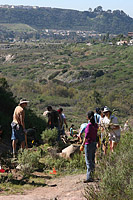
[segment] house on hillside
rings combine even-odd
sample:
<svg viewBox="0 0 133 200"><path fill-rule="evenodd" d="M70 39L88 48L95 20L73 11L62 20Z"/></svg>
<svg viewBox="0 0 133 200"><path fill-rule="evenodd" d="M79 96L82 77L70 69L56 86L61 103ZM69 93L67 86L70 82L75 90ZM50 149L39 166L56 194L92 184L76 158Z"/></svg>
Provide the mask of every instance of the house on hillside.
<svg viewBox="0 0 133 200"><path fill-rule="evenodd" d="M133 32L128 32L128 36L131 37L133 37Z"/></svg>
<svg viewBox="0 0 133 200"><path fill-rule="evenodd" d="M123 42L122 40L115 43L119 46L125 45L128 45L128 41L124 40Z"/></svg>
<svg viewBox="0 0 133 200"><path fill-rule="evenodd" d="M128 44L129 46L133 46L133 39L131 39Z"/></svg>

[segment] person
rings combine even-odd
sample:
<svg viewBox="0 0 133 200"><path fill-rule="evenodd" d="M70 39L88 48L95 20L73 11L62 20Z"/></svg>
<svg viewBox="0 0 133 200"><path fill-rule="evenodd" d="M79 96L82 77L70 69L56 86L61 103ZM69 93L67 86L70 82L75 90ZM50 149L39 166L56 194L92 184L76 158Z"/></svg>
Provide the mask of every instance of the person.
<svg viewBox="0 0 133 200"><path fill-rule="evenodd" d="M103 120L104 127L107 127L109 131L109 137L110 151L113 152L115 147L118 143L120 139L120 135L121 133L120 128L117 117L113 115L112 114L111 110L106 106L104 108L103 114L104 112L105 116Z"/></svg>
<svg viewBox="0 0 133 200"><path fill-rule="evenodd" d="M81 137L83 133L84 133L88 123L84 123L82 124L81 125L79 131L78 137L81 142L82 140L82 138Z"/></svg>
<svg viewBox="0 0 133 200"><path fill-rule="evenodd" d="M98 106L95 110L94 116L95 122L96 123L97 123L99 127L100 123L100 116L101 112L99 107ZM100 135L97 135L96 142L97 144L96 145L98 149L100 146Z"/></svg>
<svg viewBox="0 0 133 200"><path fill-rule="evenodd" d="M73 123L70 127L70 136L75 137L77 137L78 132L74 129L74 125Z"/></svg>
<svg viewBox="0 0 133 200"><path fill-rule="evenodd" d="M87 126L85 130L85 137L81 146L80 150L84 150L83 149L85 145L85 158L87 170L87 177L85 181L83 182L85 183L92 182L93 180L93 174L95 167L95 160L96 144L96 140L98 127L97 123L95 123L94 113L93 111L89 111L88 114L88 118L90 121Z"/></svg>
<svg viewBox="0 0 133 200"><path fill-rule="evenodd" d="M65 135L65 131L64 124L66 125L66 130L68 127L65 115L63 112L63 108L61 108L57 110L59 114L60 120L60 133L61 135Z"/></svg>
<svg viewBox="0 0 133 200"><path fill-rule="evenodd" d="M11 136L13 152L13 157L15 157L16 149L16 141L18 140L21 144L21 148L24 149L25 145L26 142L26 148L28 148L27 141L27 136L26 132L24 118L25 120L25 113L24 108L28 105L26 104L30 102L25 99L21 99L19 104L15 109L13 115L13 120L11 124L12 128L12 136Z"/></svg>
<svg viewBox="0 0 133 200"><path fill-rule="evenodd" d="M100 120L100 108L98 106L95 110L95 111L94 115L95 123L99 124Z"/></svg>
<svg viewBox="0 0 133 200"><path fill-rule="evenodd" d="M51 107L53 106L49 106L47 107L48 113L47 112L48 120L48 127L49 129L53 129L56 128L58 132L57 142L58 141L60 140L60 119L58 111L55 110Z"/></svg>
<svg viewBox="0 0 133 200"><path fill-rule="evenodd" d="M50 129L54 129L55 127L59 129L59 113L55 110L51 107L53 106L49 106L47 107L48 113L47 112L48 120L48 128Z"/></svg>
<svg viewBox="0 0 133 200"><path fill-rule="evenodd" d="M104 107L102 107L100 111L100 118L99 123L99 127L101 134L101 149L103 152L105 156L107 152L107 147L108 143L107 142L109 141L106 141L106 137L105 136L107 135L105 135L103 126L103 122L105 115L103 112L104 111Z"/></svg>
<svg viewBox="0 0 133 200"><path fill-rule="evenodd" d="M129 127L128 120L127 120L124 125L124 129L122 130L127 131L129 130Z"/></svg>

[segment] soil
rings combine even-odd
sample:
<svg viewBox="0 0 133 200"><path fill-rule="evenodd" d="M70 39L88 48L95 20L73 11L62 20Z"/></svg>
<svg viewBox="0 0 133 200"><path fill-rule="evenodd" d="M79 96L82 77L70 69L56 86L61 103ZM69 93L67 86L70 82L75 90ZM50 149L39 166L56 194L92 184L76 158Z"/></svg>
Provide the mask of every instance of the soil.
<svg viewBox="0 0 133 200"><path fill-rule="evenodd" d="M21 194L5 196L0 196L0 200L85 200L84 193L84 188L88 185L82 182L86 178L86 174L79 174L77 175L71 175L59 178L51 179L46 181L46 184L48 184L44 187L39 187L33 190L29 191L25 191L25 192L22 196ZM94 182L92 183L87 183L90 184L95 184Z"/></svg>

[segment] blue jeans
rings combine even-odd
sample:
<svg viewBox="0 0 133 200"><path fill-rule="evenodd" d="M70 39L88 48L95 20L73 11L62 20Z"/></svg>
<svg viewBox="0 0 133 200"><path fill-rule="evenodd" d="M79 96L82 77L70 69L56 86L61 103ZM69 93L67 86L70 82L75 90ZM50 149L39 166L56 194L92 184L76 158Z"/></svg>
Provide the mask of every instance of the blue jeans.
<svg viewBox="0 0 133 200"><path fill-rule="evenodd" d="M87 169L87 180L91 179L92 177L93 171L94 173L95 163L95 156L96 146L96 142L92 142L91 144L86 144L85 147L85 158Z"/></svg>

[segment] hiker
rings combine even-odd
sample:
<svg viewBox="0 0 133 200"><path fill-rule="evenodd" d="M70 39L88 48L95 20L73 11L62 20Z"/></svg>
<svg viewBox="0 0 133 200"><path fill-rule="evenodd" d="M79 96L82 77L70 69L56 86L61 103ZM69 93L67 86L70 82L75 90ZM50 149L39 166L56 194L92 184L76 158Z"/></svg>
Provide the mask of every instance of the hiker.
<svg viewBox="0 0 133 200"><path fill-rule="evenodd" d="M51 129L55 128L55 127L59 129L59 113L55 110L51 107L53 106L48 106L47 109L49 111L47 115L48 117L48 128Z"/></svg>
<svg viewBox="0 0 133 200"><path fill-rule="evenodd" d="M127 131L129 130L129 127L128 120L127 120L124 125L124 129L122 130Z"/></svg>
<svg viewBox="0 0 133 200"><path fill-rule="evenodd" d="M60 120L60 133L61 135L65 135L65 131L64 124L66 125L66 130L68 127L65 115L63 112L63 108L61 108L57 110L59 114Z"/></svg>
<svg viewBox="0 0 133 200"><path fill-rule="evenodd" d="M47 109L49 112L47 113L48 119L48 128L51 129L57 128L58 132L58 136L57 141L61 140L60 139L60 119L58 111L55 110L51 107L53 106L48 106Z"/></svg>
<svg viewBox="0 0 133 200"><path fill-rule="evenodd" d="M100 121L100 116L101 112L99 107L98 106L95 110L94 116L95 122L96 123L98 124L99 127ZM98 134L96 139L97 145L96 145L98 149L100 146L100 134L99 136Z"/></svg>
<svg viewBox="0 0 133 200"><path fill-rule="evenodd" d="M74 129L74 125L73 123L70 127L70 136L74 137L78 137L77 134L78 134L77 130Z"/></svg>
<svg viewBox="0 0 133 200"><path fill-rule="evenodd" d="M85 145L85 158L87 169L87 177L85 181L83 182L85 183L92 182L93 180L93 174L95 167L95 160L96 144L96 138L97 134L98 126L95 122L94 113L93 111L89 111L87 115L87 116L90 121L87 126L85 130L85 137L82 144L80 148L81 151L83 151Z"/></svg>
<svg viewBox="0 0 133 200"><path fill-rule="evenodd" d="M111 111L106 105L104 108L103 114L104 112L105 116L103 120L103 123L105 127L108 127L109 133L109 137L110 151L113 152L115 147L118 143L120 139L120 133L121 135L120 127L118 121L116 116L115 118L114 114L113 116Z"/></svg>
<svg viewBox="0 0 133 200"><path fill-rule="evenodd" d="M104 107L102 107L100 111L100 115L99 128L101 133L100 137L101 136L100 138L101 142L101 148L105 156L107 152L107 148L108 142L106 138L105 132L103 127L103 125L104 127L103 122L105 115L103 112L104 111Z"/></svg>
<svg viewBox="0 0 133 200"><path fill-rule="evenodd" d="M84 133L88 123L84 123L82 124L81 125L79 131L78 137L80 141L82 141L82 137L81 137L83 133L83 131Z"/></svg>
<svg viewBox="0 0 133 200"><path fill-rule="evenodd" d="M95 123L99 124L100 120L100 108L98 106L95 110L95 111L94 115Z"/></svg>
<svg viewBox="0 0 133 200"><path fill-rule="evenodd" d="M21 148L24 149L25 145L26 142L26 148L28 148L27 141L27 135L25 127L24 119L25 117L25 113L24 109L27 105L27 103L30 102L25 99L21 99L19 105L15 108L13 116L13 120L11 124L12 130L12 136L11 136L13 151L13 157L15 157L16 149L16 145L17 139L21 144Z"/></svg>
<svg viewBox="0 0 133 200"><path fill-rule="evenodd" d="M0 142L2 140L2 136L3 130L1 124L0 126Z"/></svg>

